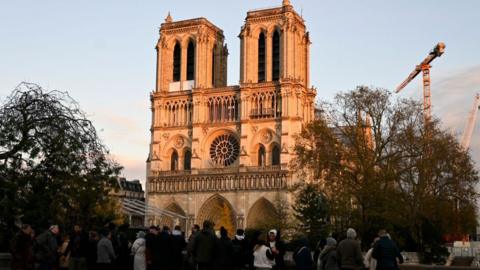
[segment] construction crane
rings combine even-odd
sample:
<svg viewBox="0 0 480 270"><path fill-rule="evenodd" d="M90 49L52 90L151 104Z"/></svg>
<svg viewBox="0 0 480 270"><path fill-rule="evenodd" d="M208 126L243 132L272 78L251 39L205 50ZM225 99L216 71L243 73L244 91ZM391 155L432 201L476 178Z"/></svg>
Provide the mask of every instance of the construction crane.
<svg viewBox="0 0 480 270"><path fill-rule="evenodd" d="M430 86L430 68L431 68L430 64L435 58L439 57L443 54L445 49L445 45L443 42L439 42L424 60L418 65L415 68L409 75L396 89L396 93L400 92L403 88L407 85L422 71L423 75L423 93L424 99L423 104L425 123L427 123L431 118L431 102L430 97L431 99Z"/></svg>
<svg viewBox="0 0 480 270"><path fill-rule="evenodd" d="M466 124L464 132L461 139L461 145L465 151L469 148L476 121L477 115L477 113L480 108L480 93L475 96L473 107L472 110L471 110Z"/></svg>

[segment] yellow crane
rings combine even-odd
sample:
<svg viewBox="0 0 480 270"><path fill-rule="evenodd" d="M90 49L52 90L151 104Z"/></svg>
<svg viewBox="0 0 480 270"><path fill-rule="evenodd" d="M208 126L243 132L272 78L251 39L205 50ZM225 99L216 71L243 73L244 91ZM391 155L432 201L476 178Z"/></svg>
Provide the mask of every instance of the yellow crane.
<svg viewBox="0 0 480 270"><path fill-rule="evenodd" d="M439 42L423 61L418 65L415 68L409 75L396 89L396 93L400 92L403 88L407 85L422 71L423 75L423 93L424 99L423 104L425 123L431 120L431 106L430 73L430 68L431 68L430 64L435 58L439 57L443 54L445 49L445 45L443 42Z"/></svg>

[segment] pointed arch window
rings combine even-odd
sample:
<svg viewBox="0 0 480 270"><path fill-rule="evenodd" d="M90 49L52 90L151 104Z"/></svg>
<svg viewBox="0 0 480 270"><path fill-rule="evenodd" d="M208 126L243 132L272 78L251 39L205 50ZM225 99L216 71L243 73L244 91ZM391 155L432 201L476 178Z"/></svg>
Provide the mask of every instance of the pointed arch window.
<svg viewBox="0 0 480 270"><path fill-rule="evenodd" d="M258 152L258 166L265 166L266 164L266 156L265 147L262 145L260 145Z"/></svg>
<svg viewBox="0 0 480 270"><path fill-rule="evenodd" d="M258 82L264 82L265 80L265 36L263 32L261 33L260 33L258 41Z"/></svg>
<svg viewBox="0 0 480 270"><path fill-rule="evenodd" d="M191 161L192 155L190 151L191 150L186 150L184 156L184 170L190 170L191 168Z"/></svg>
<svg viewBox="0 0 480 270"><path fill-rule="evenodd" d="M173 81L175 82L180 81L181 67L181 48L178 42L177 42L174 47L173 60Z"/></svg>
<svg viewBox="0 0 480 270"><path fill-rule="evenodd" d="M173 150L172 154L171 155L171 162L170 167L171 171L175 171L178 170L178 154L176 150Z"/></svg>
<svg viewBox="0 0 480 270"><path fill-rule="evenodd" d="M193 42L194 41L189 41L187 49L187 80L194 80L195 61L195 46Z"/></svg>
<svg viewBox="0 0 480 270"><path fill-rule="evenodd" d="M272 38L272 80L275 81L279 80L280 76L280 36L278 31L275 31Z"/></svg>
<svg viewBox="0 0 480 270"><path fill-rule="evenodd" d="M280 150L279 146L275 144L272 149L272 165L280 165Z"/></svg>

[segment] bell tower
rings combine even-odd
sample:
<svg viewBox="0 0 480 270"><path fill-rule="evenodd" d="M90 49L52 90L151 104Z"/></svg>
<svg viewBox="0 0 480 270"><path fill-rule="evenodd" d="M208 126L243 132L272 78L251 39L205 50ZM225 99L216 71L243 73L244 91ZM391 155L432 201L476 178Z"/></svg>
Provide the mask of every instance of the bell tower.
<svg viewBox="0 0 480 270"><path fill-rule="evenodd" d="M194 88L208 88L225 86L227 81L227 61L228 51L224 41L223 31L204 18L199 18L180 21L173 21L173 17L169 13L160 27L160 37L156 46L157 54L157 69L156 92L171 92L191 90Z"/></svg>
<svg viewBox="0 0 480 270"><path fill-rule="evenodd" d="M249 11L242 28L239 37L241 41L241 52L240 83L257 83L275 81L281 81L287 79L295 80L300 83L305 87L309 87L309 51L310 39L303 19L294 9L289 0L283 0L281 8L275 8Z"/></svg>

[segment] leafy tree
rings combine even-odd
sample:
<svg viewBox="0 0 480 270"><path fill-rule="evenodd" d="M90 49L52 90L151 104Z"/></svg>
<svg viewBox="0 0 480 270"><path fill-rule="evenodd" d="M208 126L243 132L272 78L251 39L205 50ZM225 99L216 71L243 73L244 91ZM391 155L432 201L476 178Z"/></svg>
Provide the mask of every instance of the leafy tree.
<svg viewBox="0 0 480 270"><path fill-rule="evenodd" d="M96 210L100 206L109 204L108 192L121 168L118 164L108 158L108 152L98 137L95 128L80 109L77 103L64 92L54 91L46 91L36 84L22 82L3 103L0 108L0 235L10 235L15 228L15 224L22 222L31 223L37 231L46 228L51 222L70 227L73 223L80 222L86 225L95 225L96 221L101 220L103 214Z"/></svg>
<svg viewBox="0 0 480 270"><path fill-rule="evenodd" d="M336 230L343 233L347 227L356 227L364 244L369 244L380 227L385 227L390 230L394 237L401 237L401 243L408 249L425 249L425 243L439 242L448 234L464 234L472 231L476 221L473 212L476 195L474 187L479 180L478 174L468 153L464 152L450 132L441 129L439 121L435 120L424 123L422 105L409 99L394 99L387 90L359 87L355 90L337 94L333 103L322 103L321 108L323 113L321 118L306 126L297 139L295 150L297 157L293 165L297 170L302 172L306 178L320 185L329 203L332 220ZM439 233L426 235L427 221L433 224L438 224Z"/></svg>
<svg viewBox="0 0 480 270"><path fill-rule="evenodd" d="M296 198L295 203L292 207L294 211L293 215L300 223L300 230L306 232L307 236L311 243L315 244L321 237L326 237L328 232L328 205L325 197L319 188L319 186L314 184L306 184L298 188L299 189L296 194Z"/></svg>

